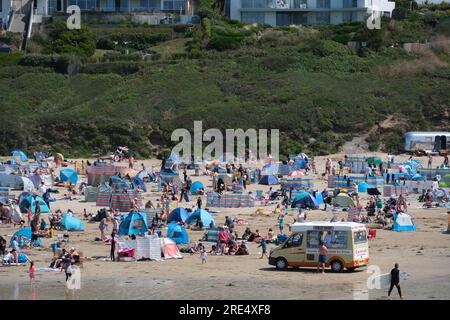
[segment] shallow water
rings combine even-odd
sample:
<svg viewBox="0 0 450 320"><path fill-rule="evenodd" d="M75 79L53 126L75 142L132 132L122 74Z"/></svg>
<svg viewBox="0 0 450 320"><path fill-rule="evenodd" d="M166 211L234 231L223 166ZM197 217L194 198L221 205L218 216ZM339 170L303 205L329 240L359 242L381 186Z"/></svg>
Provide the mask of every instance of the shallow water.
<svg viewBox="0 0 450 320"><path fill-rule="evenodd" d="M362 283L333 286L316 286L302 287L284 286L278 287L272 283L261 281L243 283L188 279L178 280L141 279L137 278L104 279L100 280L86 279L82 282L79 290L68 290L62 278L47 281L38 281L32 286L27 281L13 284L1 284L0 289L0 300L27 300L50 299L66 300L77 299L87 300L98 299L129 299L133 300L142 299L156 300L177 299L202 299L206 300L249 299L265 300L278 299L346 299L353 300L386 299L386 290L367 290ZM415 281L409 280L401 284L404 295L409 299L450 299L450 287L448 279L433 279L433 281ZM393 299L398 299L397 290L392 293Z"/></svg>

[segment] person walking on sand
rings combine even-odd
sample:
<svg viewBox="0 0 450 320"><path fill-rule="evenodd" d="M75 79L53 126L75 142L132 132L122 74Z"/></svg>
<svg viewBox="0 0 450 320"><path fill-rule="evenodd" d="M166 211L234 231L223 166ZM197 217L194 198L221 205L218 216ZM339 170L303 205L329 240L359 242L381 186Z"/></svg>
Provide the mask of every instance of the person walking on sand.
<svg viewBox="0 0 450 320"><path fill-rule="evenodd" d="M34 283L35 282L35 278L36 268L33 261L30 261L29 273L30 283Z"/></svg>
<svg viewBox="0 0 450 320"><path fill-rule="evenodd" d="M432 155L429 155L428 158L428 166L426 167L431 168L432 168L432 163L433 159Z"/></svg>
<svg viewBox="0 0 450 320"><path fill-rule="evenodd" d="M116 230L113 230L111 236L111 251L110 253L111 261L115 261L115 250L116 242L115 238L116 234Z"/></svg>
<svg viewBox="0 0 450 320"><path fill-rule="evenodd" d="M204 246L200 253L201 261L202 259L202 264L205 264L207 261L207 254L205 249Z"/></svg>
<svg viewBox="0 0 450 320"><path fill-rule="evenodd" d="M265 239L263 238L262 238L259 246L257 247L261 247L262 251L262 253L260 259L263 259L264 256L269 257L267 253L267 244Z"/></svg>
<svg viewBox="0 0 450 320"><path fill-rule="evenodd" d="M202 202L202 201L201 197L198 197L197 202L197 206L199 210L201 210Z"/></svg>
<svg viewBox="0 0 450 320"><path fill-rule="evenodd" d="M322 269L322 273L324 273L325 266L327 259L328 249L325 245L321 240L319 248L319 259L318 263L317 272L319 272L320 268Z"/></svg>
<svg viewBox="0 0 450 320"><path fill-rule="evenodd" d="M389 299L394 286L397 288L400 298L403 299L399 282L400 282L400 272L398 263L395 263L395 265L393 269L392 269L390 273L391 275L390 287L388 291L388 297Z"/></svg>

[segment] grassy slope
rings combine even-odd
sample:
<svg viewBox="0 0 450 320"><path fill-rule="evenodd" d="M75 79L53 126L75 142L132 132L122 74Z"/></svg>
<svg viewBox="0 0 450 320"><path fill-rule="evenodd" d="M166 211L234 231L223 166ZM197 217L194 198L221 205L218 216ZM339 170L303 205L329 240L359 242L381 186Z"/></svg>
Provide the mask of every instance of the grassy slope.
<svg viewBox="0 0 450 320"><path fill-rule="evenodd" d="M448 79L424 75L383 78L378 70L398 60L415 61L401 49L391 49L362 58L341 48L338 54L316 55L299 43L273 47L245 46L236 50L221 52L210 51L203 58L195 60L160 61L146 63L137 74L122 77L114 74L66 76L43 69L20 67L0 67L0 110L5 117L3 127L5 133L0 141L0 151L5 152L14 147L39 148L43 145L58 151L64 151L74 155L87 154L93 151L106 152L118 144L127 144L145 157L151 153L151 143L167 145L173 129L181 127L192 128L194 120L203 120L204 130L210 127L225 128L279 128L282 133L282 147L286 154L306 149L315 154L334 152L346 140L368 130L391 114L406 119L407 125L376 133L371 139L374 146L381 136L392 151L401 141L400 133L410 129L427 129L436 126L449 129L450 92ZM181 53L186 39L175 39L153 46L154 50L169 58L174 53ZM315 143L310 143L310 138L318 139ZM440 117L446 111L446 117Z"/></svg>

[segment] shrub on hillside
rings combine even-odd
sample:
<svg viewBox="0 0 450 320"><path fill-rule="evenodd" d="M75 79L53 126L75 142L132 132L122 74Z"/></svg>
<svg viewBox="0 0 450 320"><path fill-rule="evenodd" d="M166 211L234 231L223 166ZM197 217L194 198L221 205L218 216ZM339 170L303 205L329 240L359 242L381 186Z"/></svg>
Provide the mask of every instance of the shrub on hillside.
<svg viewBox="0 0 450 320"><path fill-rule="evenodd" d="M139 65L135 62L119 62L101 63L87 64L82 66L80 70L81 73L95 74L114 73L122 75L126 75L136 73L139 69Z"/></svg>
<svg viewBox="0 0 450 320"><path fill-rule="evenodd" d="M80 64L79 60L76 56L58 55L47 55L34 54L30 55L26 55L20 60L19 65L32 67L36 67L53 68L56 72L61 73L68 73L69 69L73 70L73 67Z"/></svg>

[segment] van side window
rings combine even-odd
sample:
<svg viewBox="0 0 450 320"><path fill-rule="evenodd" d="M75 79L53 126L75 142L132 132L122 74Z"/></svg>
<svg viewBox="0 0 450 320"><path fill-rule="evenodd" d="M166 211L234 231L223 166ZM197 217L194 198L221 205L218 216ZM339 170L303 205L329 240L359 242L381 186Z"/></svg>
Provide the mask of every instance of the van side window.
<svg viewBox="0 0 450 320"><path fill-rule="evenodd" d="M303 233L297 233L293 235L292 235L289 239L286 244L286 247L297 247L302 245L303 235Z"/></svg>
<svg viewBox="0 0 450 320"><path fill-rule="evenodd" d="M307 248L317 248L319 247L319 243L323 232L314 230L309 230L311 231L307 231Z"/></svg>
<svg viewBox="0 0 450 320"><path fill-rule="evenodd" d="M362 243L367 242L367 238L366 231L357 231L355 232L354 233L354 243Z"/></svg>
<svg viewBox="0 0 450 320"><path fill-rule="evenodd" d="M344 249L347 248L347 231L334 231L332 237L332 248L340 249Z"/></svg>

